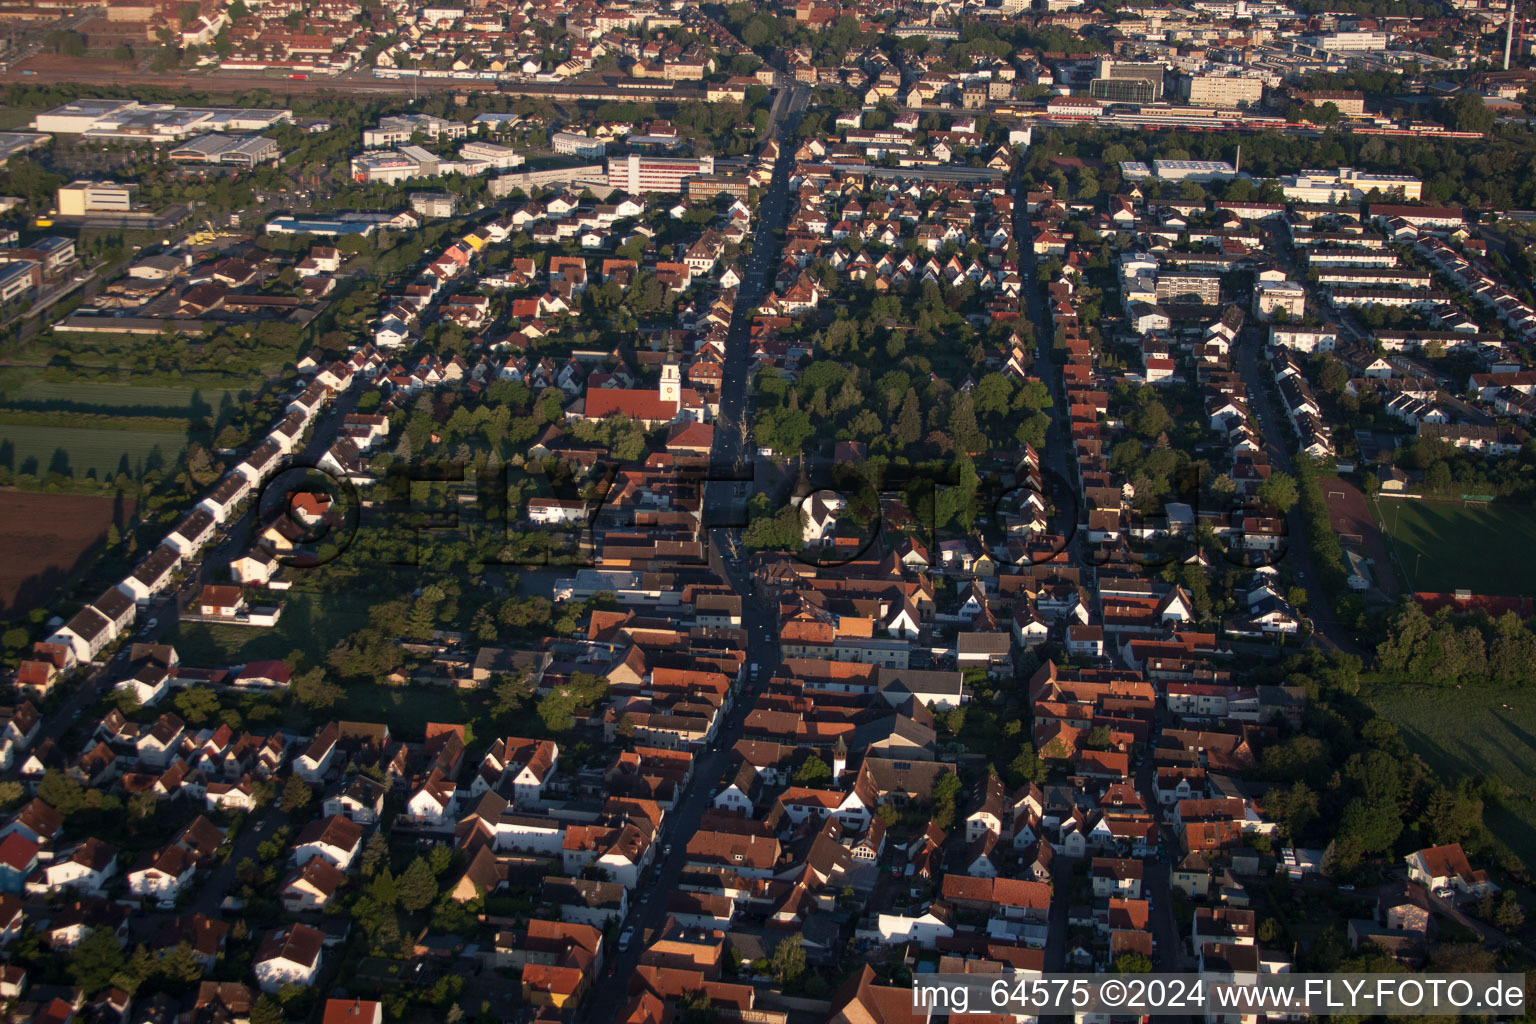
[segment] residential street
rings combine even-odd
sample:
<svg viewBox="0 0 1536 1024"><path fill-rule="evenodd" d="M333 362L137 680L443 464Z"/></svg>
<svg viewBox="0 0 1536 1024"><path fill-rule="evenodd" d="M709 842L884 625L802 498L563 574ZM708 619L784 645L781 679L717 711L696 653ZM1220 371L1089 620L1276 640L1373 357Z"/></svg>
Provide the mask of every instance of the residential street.
<svg viewBox="0 0 1536 1024"><path fill-rule="evenodd" d="M1055 361L1053 324L1039 277L1039 262L1034 254L1032 230L1019 187L1019 179L1016 174L1012 186L1015 199L1013 211L1025 310L1036 336L1036 351L1033 375L1047 385L1053 404L1044 452L1040 452L1043 469L1055 474L1059 484L1048 476L1043 480L1058 514L1067 519L1062 528L1072 530L1068 540L1068 551L1074 563L1083 569L1085 584L1096 580L1096 570L1081 559L1081 541L1075 530L1082 515L1077 500L1077 478L1075 466L1068 456L1072 450L1067 403L1063 381Z"/></svg>
<svg viewBox="0 0 1536 1024"><path fill-rule="evenodd" d="M1155 798L1155 768L1150 753L1136 771L1136 789L1156 823L1163 853L1162 859L1143 859L1143 897L1150 901L1149 921L1155 942L1158 968L1165 971L1176 971L1194 968L1192 958L1186 955L1188 940L1180 931L1174 914L1171 881L1171 867L1180 857L1177 833L1168 822L1163 808ZM1160 703L1158 710L1158 728L1163 728L1167 711Z"/></svg>
<svg viewBox="0 0 1536 1024"><path fill-rule="evenodd" d="M1262 366L1262 354L1265 342L1262 330L1250 326L1241 333L1234 348L1235 364L1247 387L1251 406L1258 418L1270 464L1275 470L1294 475L1294 461L1286 446L1280 442L1289 436L1273 391L1265 385L1267 371ZM1280 554L1290 570L1297 574L1302 586L1317 596L1305 609L1314 624L1313 637L1322 648L1356 654L1362 653L1354 640L1337 621L1329 604L1320 588L1320 577L1315 568L1307 538L1307 526L1298 506L1287 514L1287 541Z"/></svg>

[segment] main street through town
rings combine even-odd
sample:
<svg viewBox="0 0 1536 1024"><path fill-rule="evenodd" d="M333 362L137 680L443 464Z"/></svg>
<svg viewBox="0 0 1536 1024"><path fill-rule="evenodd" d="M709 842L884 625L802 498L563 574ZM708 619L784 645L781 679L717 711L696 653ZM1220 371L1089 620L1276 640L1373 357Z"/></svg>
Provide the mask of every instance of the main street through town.
<svg viewBox="0 0 1536 1024"><path fill-rule="evenodd" d="M732 747L743 737L743 709L753 705L779 661L775 612L766 596L757 592L740 547L738 522L750 484L739 488L738 474L750 478L752 461L745 430L749 399L749 327L753 312L770 286L776 265L777 233L783 228L787 211L791 160L785 151L810 95L807 87L795 86L784 105L775 105L776 122L770 129L782 148L771 183L759 205L757 226L744 280L738 289L726 343L725 368L711 459L715 479L706 481L704 506L711 547L711 559L742 600L742 627L747 633L748 677L728 707L707 749L696 755L688 786L664 820L661 853L641 884L630 893L631 909L621 926L631 938L624 949L610 948L610 966L583 1005L579 1019L586 1024L608 1024L618 1018L627 1001L626 985L646 944L647 932L664 923L666 895L676 889L686 862L686 838L696 832L711 801L713 788L730 764Z"/></svg>

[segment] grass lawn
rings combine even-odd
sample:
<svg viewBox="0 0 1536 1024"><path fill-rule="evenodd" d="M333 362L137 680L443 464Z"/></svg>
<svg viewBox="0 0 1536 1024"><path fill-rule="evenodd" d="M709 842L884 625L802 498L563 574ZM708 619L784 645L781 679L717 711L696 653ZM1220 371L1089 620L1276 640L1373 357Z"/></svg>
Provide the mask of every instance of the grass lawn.
<svg viewBox="0 0 1536 1024"><path fill-rule="evenodd" d="M299 592L282 595L283 612L276 626L270 628L248 627L190 622L179 622L168 638L186 665L201 667L225 667L262 659L282 659L296 649L302 650L312 659L323 659L335 644L366 624L370 598L345 594L325 595Z"/></svg>
<svg viewBox="0 0 1536 1024"><path fill-rule="evenodd" d="M1459 500L1411 500L1379 498L1373 504L1373 513L1413 591L1448 593L1460 588L1486 595L1520 595L1529 592L1529 581L1536 572L1536 507L1499 503L1466 505Z"/></svg>
<svg viewBox="0 0 1536 1024"><path fill-rule="evenodd" d="M388 725L392 734L406 741L419 742L425 740L425 727L428 722L472 725L469 746L476 749L490 741L487 711L489 697L484 691L463 691L446 687L395 687L363 683L347 685L345 698L327 713L326 717L347 721L382 721Z"/></svg>
<svg viewBox="0 0 1536 1024"><path fill-rule="evenodd" d="M168 638L186 665L198 667L229 667L260 659L282 659L298 648L313 661L320 659L338 642L367 623L369 606L378 599L365 595L300 593L284 595L284 611L276 627L269 629L179 622ZM323 712L309 712L296 705L289 706L290 719L283 723L291 728L314 729L327 720L384 721L392 733L407 741L423 741L426 723L479 723L485 720L489 694L438 687L390 686L359 683L346 685L344 698L334 707Z"/></svg>
<svg viewBox="0 0 1536 1024"><path fill-rule="evenodd" d="M12 107L0 108L0 131L27 131L30 124L41 111L48 108Z"/></svg>
<svg viewBox="0 0 1536 1024"><path fill-rule="evenodd" d="M1506 806L1490 809L1485 819L1494 833L1531 867L1536 867L1536 782L1536 691L1527 688L1486 686L1457 688L1394 685L1367 688L1363 694L1375 711L1397 724L1411 747L1437 772L1447 775L1490 776L1507 787Z"/></svg>

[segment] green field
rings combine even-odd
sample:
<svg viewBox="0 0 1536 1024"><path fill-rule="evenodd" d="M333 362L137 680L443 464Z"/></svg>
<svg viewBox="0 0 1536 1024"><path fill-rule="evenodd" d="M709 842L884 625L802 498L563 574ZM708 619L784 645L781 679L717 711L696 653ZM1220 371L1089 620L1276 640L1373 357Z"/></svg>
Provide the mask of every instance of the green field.
<svg viewBox="0 0 1536 1024"><path fill-rule="evenodd" d="M167 638L185 664L200 667L225 667L262 659L282 659L298 648L312 659L322 659L335 644L368 623L370 599L348 595L320 595L308 593L290 593L278 596L284 607L277 625L271 628L232 626L180 621Z"/></svg>
<svg viewBox="0 0 1536 1024"><path fill-rule="evenodd" d="M35 118L44 108L0 107L0 131L27 131L28 127Z"/></svg>
<svg viewBox="0 0 1536 1024"><path fill-rule="evenodd" d="M1536 867L1536 691L1527 688L1486 686L1457 688L1406 686L1368 688L1363 694L1376 712L1396 723L1411 747L1439 774L1494 778L1506 787L1505 807L1491 808L1485 817L1489 826L1529 867Z"/></svg>
<svg viewBox="0 0 1536 1024"><path fill-rule="evenodd" d="M277 626L269 629L179 622L165 638L176 650L183 664L196 667L230 667L261 659L284 659L297 648L313 661L321 661L337 642L367 624L369 607L377 598L363 595L292 593L280 596L285 608ZM345 696L336 706L318 714L290 706L290 727L312 729L328 719L384 721L394 733L409 741L422 741L426 722L471 723L485 714L487 697L483 692L434 687L397 687L360 683L345 686Z"/></svg>
<svg viewBox="0 0 1536 1024"><path fill-rule="evenodd" d="M110 480L120 471L139 476L146 468L174 466L188 442L188 430L196 419L216 420L224 410L254 390L44 380L36 369L10 368L0 372L0 467L40 476L54 470L82 479ZM71 417L80 417L78 426L66 426Z"/></svg>
<svg viewBox="0 0 1536 1024"><path fill-rule="evenodd" d="M111 412L136 415L182 415L190 417L215 414L228 402L238 401L242 392L236 389L179 387L89 382L60 382L34 379L3 390L3 404L21 408L69 408L107 413Z"/></svg>
<svg viewBox="0 0 1536 1024"><path fill-rule="evenodd" d="M474 725L478 719L485 719L488 699L483 691L473 690L466 691L448 687L384 686L364 683L345 686L345 698L327 714L329 718L358 721L384 721L395 736L408 741L420 742L425 739L425 727L428 722ZM479 734L484 726L476 726L471 731ZM481 743L488 737L479 736Z"/></svg>
<svg viewBox="0 0 1536 1024"><path fill-rule="evenodd" d="M185 432L88 428L64 428L0 423L0 466L37 475L56 470L80 480L93 475L98 480L111 480L120 470L134 475L156 465L166 468L173 467L188 442Z"/></svg>
<svg viewBox="0 0 1536 1024"><path fill-rule="evenodd" d="M1458 500L1412 500L1380 498L1373 504L1373 514L1412 591L1447 593L1463 588L1484 595L1521 595L1531 592L1530 580L1536 575L1536 507L1502 503L1468 504Z"/></svg>

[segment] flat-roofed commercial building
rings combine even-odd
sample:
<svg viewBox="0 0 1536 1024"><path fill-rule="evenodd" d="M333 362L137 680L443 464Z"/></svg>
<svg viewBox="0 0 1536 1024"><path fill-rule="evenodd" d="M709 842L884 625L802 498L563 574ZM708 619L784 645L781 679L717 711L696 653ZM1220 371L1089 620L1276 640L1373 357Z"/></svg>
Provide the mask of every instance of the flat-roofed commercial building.
<svg viewBox="0 0 1536 1024"><path fill-rule="evenodd" d="M1190 75L1181 79L1182 90L1188 103L1195 106L1234 107L1258 104L1262 100L1264 83L1260 78L1222 75Z"/></svg>
<svg viewBox="0 0 1536 1024"><path fill-rule="evenodd" d="M79 216L99 212L128 213L137 205L138 185L133 183L101 182L80 180L59 188L57 194L57 205L59 213L64 216Z"/></svg>
<svg viewBox="0 0 1536 1024"><path fill-rule="evenodd" d="M0 265L0 303L8 303L19 299L29 294L40 282L41 265L37 261L27 260L19 260Z"/></svg>
<svg viewBox="0 0 1536 1024"><path fill-rule="evenodd" d="M1089 94L1093 98L1111 102L1148 103L1162 100L1165 70L1161 63L1145 63L1123 62L1100 59L1096 65L1094 78L1090 81Z"/></svg>
<svg viewBox="0 0 1536 1024"><path fill-rule="evenodd" d="M1173 160L1155 159L1152 166L1153 176L1160 179L1172 181L1191 181L1199 183L1234 179L1238 175L1232 164L1222 161Z"/></svg>
<svg viewBox="0 0 1536 1024"><path fill-rule="evenodd" d="M744 175L719 175L711 174L691 177L687 183L687 194L689 199L704 200L711 200L723 193L747 202L749 195L750 179Z"/></svg>
<svg viewBox="0 0 1536 1024"><path fill-rule="evenodd" d="M222 164L249 168L261 163L277 160L281 154L278 144L273 140L260 135L230 136L208 134L170 150L169 155L174 162L186 163Z"/></svg>
<svg viewBox="0 0 1536 1024"><path fill-rule="evenodd" d="M601 158L606 155L607 144L604 140L592 138L586 135L568 132L556 132L551 139L551 145L556 154L571 155L587 159Z"/></svg>
<svg viewBox="0 0 1536 1024"><path fill-rule="evenodd" d="M652 192L681 193L686 179L699 175L710 175L714 173L714 157L709 155L693 158L669 158L631 154L625 157L610 158L608 162L608 186L636 195Z"/></svg>

